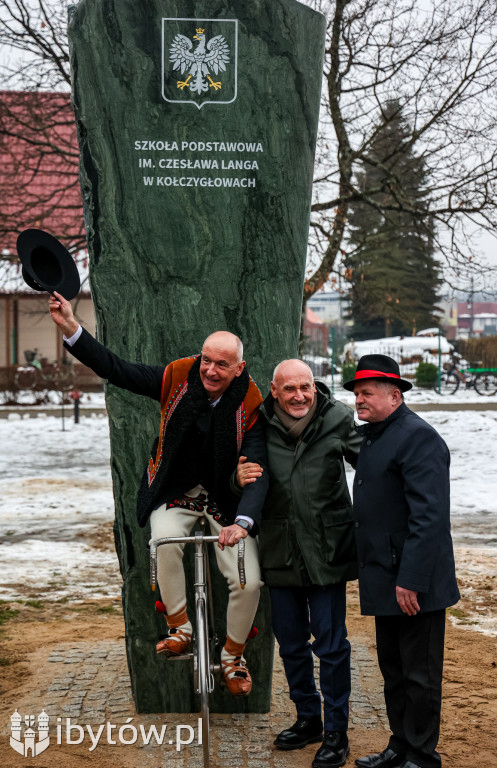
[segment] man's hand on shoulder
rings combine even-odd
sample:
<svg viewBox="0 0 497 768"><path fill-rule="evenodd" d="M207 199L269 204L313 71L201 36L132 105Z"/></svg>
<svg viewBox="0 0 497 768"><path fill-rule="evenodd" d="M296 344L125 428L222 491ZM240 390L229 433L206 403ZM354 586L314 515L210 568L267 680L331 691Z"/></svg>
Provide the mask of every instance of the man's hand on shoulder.
<svg viewBox="0 0 497 768"><path fill-rule="evenodd" d="M240 487L243 488L248 484L253 483L263 474L263 468L257 463L247 462L247 457L240 455L237 467L236 474L237 482Z"/></svg>
<svg viewBox="0 0 497 768"><path fill-rule="evenodd" d="M416 615L420 610L420 608L417 599L417 591L409 590L396 585L396 595L397 601L403 613L410 615Z"/></svg>
<svg viewBox="0 0 497 768"><path fill-rule="evenodd" d="M248 531L243 528L236 523L222 528L220 532L218 546L223 551L225 546L233 547L241 539L247 537Z"/></svg>
<svg viewBox="0 0 497 768"><path fill-rule="evenodd" d="M53 321L62 331L65 336L69 338L79 329L79 323L75 320L70 302L65 299L61 294L54 292L54 295L50 295L48 305L49 303L49 310Z"/></svg>

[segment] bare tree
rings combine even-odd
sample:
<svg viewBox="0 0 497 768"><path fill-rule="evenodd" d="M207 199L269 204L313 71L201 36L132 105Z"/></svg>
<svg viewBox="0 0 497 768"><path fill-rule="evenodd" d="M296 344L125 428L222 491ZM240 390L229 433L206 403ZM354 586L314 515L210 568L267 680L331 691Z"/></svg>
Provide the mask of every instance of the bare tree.
<svg viewBox="0 0 497 768"><path fill-rule="evenodd" d="M20 229L35 227L46 229L62 240L71 250L78 251L86 246L78 174L78 154L74 116L70 103L70 76L66 28L67 10L62 3L51 0L8 0L0 8L0 45L5 52L0 69L1 85L7 89L0 92L0 155L2 178L0 189L0 243L2 252L15 253L15 240Z"/></svg>
<svg viewBox="0 0 497 768"><path fill-rule="evenodd" d="M377 208L382 197L390 202L380 211L387 219L390 212L406 212L436 226L435 247L441 259L441 268L445 281L456 280L470 269L485 271L485 265L477 257L476 231L494 232L497 224L497 175L495 99L497 80L497 6L494 0L309 0L305 3L326 14L328 18L320 135L318 142L311 224L310 255L304 293L304 302L328 281L334 270L339 272L340 257L352 247L347 241L349 206L356 201ZM409 149L424 160L429 181L421 206L407 194L392 162L380 189L365 189L358 183L377 131L385 116L386 105L396 99L410 129ZM399 149L392 145L392 158Z"/></svg>
<svg viewBox="0 0 497 768"><path fill-rule="evenodd" d="M477 255L476 231L494 232L497 224L497 174L495 104L497 77L497 6L494 0L301 0L325 14L328 20L320 137L318 141L314 200L312 208L309 261L304 293L304 301L326 283L339 266L340 256L349 246L347 238L349 205L360 201L377 208L379 198L391 201L381 213L405 211L436 224L436 243L446 281L469 270L485 270ZM0 8L0 45L16 54L15 60L2 64L0 78L3 87L34 91L68 89L70 79L66 24L67 3L60 0L4 0ZM406 193L392 163L382 187L389 195L374 194L384 190L361 190L358 179L388 102L396 99L407 123L411 126L411 149L424 160L430 181L421 209ZM60 151L74 163L74 148L60 147ZM41 142L48 152L56 149L45 138Z"/></svg>
<svg viewBox="0 0 497 768"><path fill-rule="evenodd" d="M4 48L4 57L0 69L0 80L2 87L17 90L46 90L51 91L70 90L70 68L67 35L67 7L72 4L66 0L3 0L0 9L0 47Z"/></svg>

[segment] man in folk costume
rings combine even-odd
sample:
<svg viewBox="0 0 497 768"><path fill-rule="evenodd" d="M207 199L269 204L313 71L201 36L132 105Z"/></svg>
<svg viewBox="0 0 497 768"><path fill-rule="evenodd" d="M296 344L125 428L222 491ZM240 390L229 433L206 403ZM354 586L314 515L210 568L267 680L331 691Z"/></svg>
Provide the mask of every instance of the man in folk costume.
<svg viewBox="0 0 497 768"><path fill-rule="evenodd" d="M243 656L244 647L257 609L261 584L256 538L267 488L267 472L246 488L240 499L230 489L230 478L236 467L240 453L264 466L265 440L258 418L261 394L245 368L242 343L238 337L226 331L215 332L205 340L201 354L174 361L165 367L126 362L99 343L75 321L70 303L57 292L49 300L49 309L53 320L63 332L65 345L77 359L114 385L159 401L161 405L161 427L138 493L137 513L139 525L144 528L150 518L151 538L187 536L196 521L207 516L213 536L219 534L219 547L216 551L218 566L228 582L230 590L227 613L227 638L221 656L224 680L233 695L248 695L253 684ZM162 599L167 607L168 636L156 644L157 652L169 656L179 655L188 651L193 628L187 615L184 570L182 566L183 546L172 544L158 551L158 582ZM235 544L249 534L245 555L246 587L242 590L239 585Z"/></svg>

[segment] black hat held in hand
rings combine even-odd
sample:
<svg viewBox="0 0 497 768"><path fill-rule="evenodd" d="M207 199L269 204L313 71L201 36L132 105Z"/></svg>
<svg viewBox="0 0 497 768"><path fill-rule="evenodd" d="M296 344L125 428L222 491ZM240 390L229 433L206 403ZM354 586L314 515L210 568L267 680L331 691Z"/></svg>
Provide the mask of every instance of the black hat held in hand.
<svg viewBox="0 0 497 768"><path fill-rule="evenodd" d="M358 363L354 379L343 384L344 388L353 392L355 383L363 379L372 379L380 381L390 381L398 387L402 392L406 392L412 388L412 383L406 380L401 379L399 365L394 359L388 356L380 354L372 354L362 356Z"/></svg>
<svg viewBox="0 0 497 768"><path fill-rule="evenodd" d="M39 291L46 291L52 294L56 291L62 295L66 300L70 300L76 296L80 289L80 279L76 265L69 251L54 237L46 232L36 229L27 229L20 234L17 240L17 251L22 264L22 275L25 282L33 289Z"/></svg>

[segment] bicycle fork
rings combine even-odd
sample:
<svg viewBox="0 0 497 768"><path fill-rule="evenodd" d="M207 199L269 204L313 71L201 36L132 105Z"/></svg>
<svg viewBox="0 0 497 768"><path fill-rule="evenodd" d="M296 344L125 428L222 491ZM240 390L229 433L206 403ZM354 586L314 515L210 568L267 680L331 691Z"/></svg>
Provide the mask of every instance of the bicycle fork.
<svg viewBox="0 0 497 768"><path fill-rule="evenodd" d="M214 689L214 678L213 671L218 671L220 665L211 665L209 642L199 642L200 638L208 638L208 628L209 618L207 614L207 606L211 607L211 602L207 599L206 586L211 584L207 577L208 560L206 562L206 553L203 544L204 530L203 530L195 532L195 578L194 582L195 596L195 607L197 623L198 663L199 668L195 670L195 685L197 693L201 693L200 680L207 680L207 689L210 694Z"/></svg>

